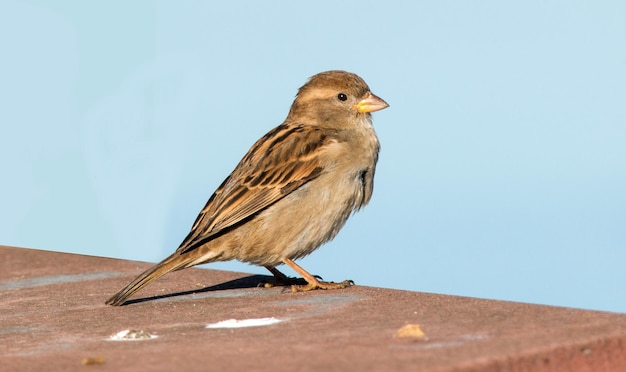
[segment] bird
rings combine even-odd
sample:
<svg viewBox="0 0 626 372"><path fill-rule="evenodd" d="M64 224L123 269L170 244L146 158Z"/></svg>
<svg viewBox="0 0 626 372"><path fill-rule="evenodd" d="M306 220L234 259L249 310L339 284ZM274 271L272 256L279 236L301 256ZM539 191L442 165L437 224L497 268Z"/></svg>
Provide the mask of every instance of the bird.
<svg viewBox="0 0 626 372"><path fill-rule="evenodd" d="M350 216L368 203L372 196L375 171L379 155L380 143L373 126L371 113L388 107L387 102L372 93L364 80L356 74L339 70L331 70L314 75L298 90L285 121L257 140L231 173L215 191L197 217L188 234L174 253L141 274L124 288L107 300L106 304L116 306L124 305L129 297L148 284L168 273L201 264L235 259L267 268L279 282L289 284L289 278L275 267L281 264L289 266L305 280L306 284L290 286L293 292L307 291L317 289L340 289L353 285L353 281L327 282L309 273L293 261L307 255L335 237Z"/></svg>

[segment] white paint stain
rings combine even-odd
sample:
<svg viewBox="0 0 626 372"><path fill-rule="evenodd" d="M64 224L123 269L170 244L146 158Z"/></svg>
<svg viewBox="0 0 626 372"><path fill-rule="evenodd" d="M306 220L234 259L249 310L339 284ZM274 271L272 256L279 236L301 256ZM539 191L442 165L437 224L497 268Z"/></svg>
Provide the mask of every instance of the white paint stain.
<svg viewBox="0 0 626 372"><path fill-rule="evenodd" d="M221 328L240 328L249 327L264 326L276 324L282 322L283 320L272 317L268 318L248 319L241 320L231 319L222 321L215 323L209 324L205 327L210 329Z"/></svg>

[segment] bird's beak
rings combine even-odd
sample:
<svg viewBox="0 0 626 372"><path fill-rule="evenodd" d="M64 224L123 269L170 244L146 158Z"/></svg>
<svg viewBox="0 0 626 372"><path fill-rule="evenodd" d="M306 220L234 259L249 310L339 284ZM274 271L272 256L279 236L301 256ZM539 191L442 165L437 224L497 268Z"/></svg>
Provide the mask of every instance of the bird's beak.
<svg viewBox="0 0 626 372"><path fill-rule="evenodd" d="M365 97L353 106L358 112L363 113L372 112L384 109L389 106L384 100L369 92Z"/></svg>

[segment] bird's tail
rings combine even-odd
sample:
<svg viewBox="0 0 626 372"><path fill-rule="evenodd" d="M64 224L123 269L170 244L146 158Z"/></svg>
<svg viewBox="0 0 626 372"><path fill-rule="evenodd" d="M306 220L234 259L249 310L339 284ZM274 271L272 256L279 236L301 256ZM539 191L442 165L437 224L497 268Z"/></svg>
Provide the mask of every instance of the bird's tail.
<svg viewBox="0 0 626 372"><path fill-rule="evenodd" d="M106 301L106 304L116 306L123 305L127 298L151 282L161 277L170 272L185 268L186 267L191 266L188 259L186 259L177 252L176 252L165 259L142 273L133 281L113 296Z"/></svg>

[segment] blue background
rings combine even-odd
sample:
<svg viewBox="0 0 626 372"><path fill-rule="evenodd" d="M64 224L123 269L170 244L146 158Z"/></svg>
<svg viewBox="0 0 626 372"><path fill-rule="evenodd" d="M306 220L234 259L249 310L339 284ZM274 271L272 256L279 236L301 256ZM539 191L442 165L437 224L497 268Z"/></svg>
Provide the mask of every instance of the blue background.
<svg viewBox="0 0 626 372"><path fill-rule="evenodd" d="M283 120L297 90L312 74L333 68L356 72L392 107L373 115L382 146L372 204L351 219L338 238L300 262L306 269L329 280L353 279L357 284L626 312L626 1L526 1L518 4L496 1L379 2L363 1L272 2L132 1L87 2L71 1L3 1L0 5L0 124L0 244L158 262L177 247L207 199L256 139ZM265 269L233 262L209 265L213 268L266 274Z"/></svg>

